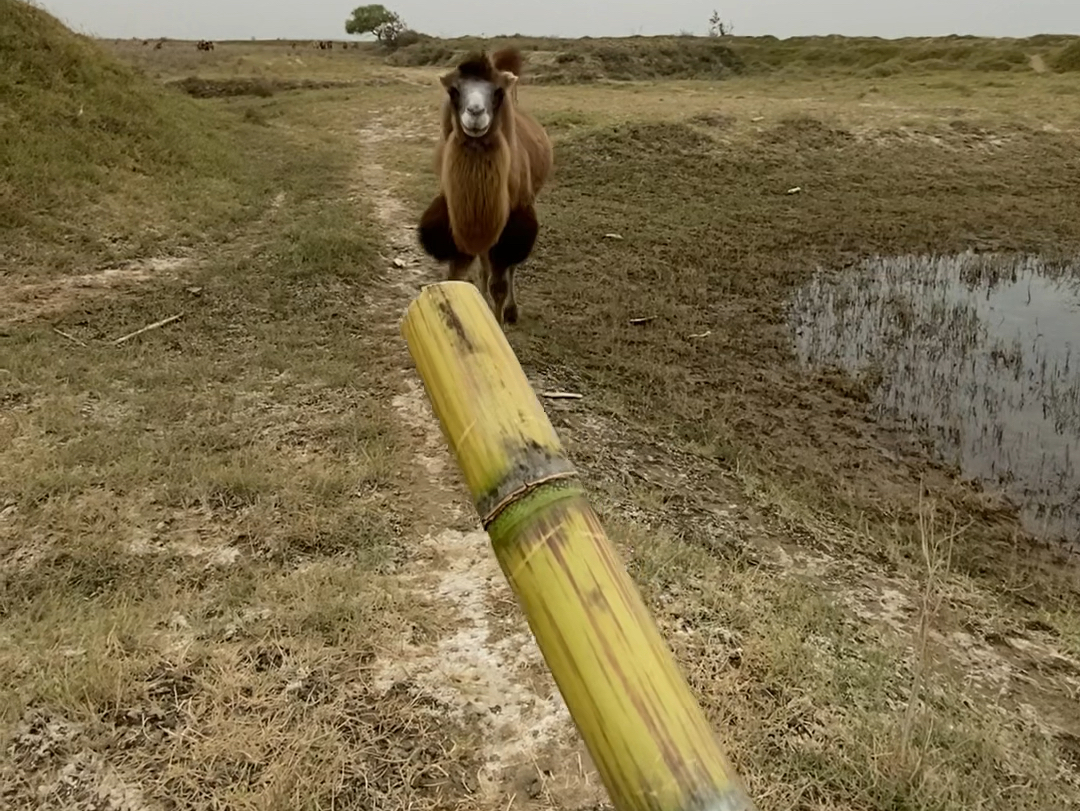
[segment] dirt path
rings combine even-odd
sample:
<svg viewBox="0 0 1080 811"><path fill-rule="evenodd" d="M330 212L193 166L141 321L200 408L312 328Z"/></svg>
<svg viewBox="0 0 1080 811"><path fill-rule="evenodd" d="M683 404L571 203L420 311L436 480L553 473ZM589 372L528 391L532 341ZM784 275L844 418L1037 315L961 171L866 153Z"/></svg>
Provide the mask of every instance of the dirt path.
<svg viewBox="0 0 1080 811"><path fill-rule="evenodd" d="M483 751L476 754L483 765L478 776L480 798L487 804L574 808L594 807L606 798L559 694L496 561L465 490L399 332L401 314L423 285L442 279L442 271L418 250L406 206L394 195L394 176L379 163L379 146L402 135L377 118L359 132L362 195L372 207L384 230L389 276L372 321L387 325L387 346L395 371L393 408L412 440L414 470L405 474L420 533L410 560L400 575L401 585L442 615L443 635L418 645L403 641L399 649L386 652L377 667L379 690L403 682L419 694L435 700L454 715L480 728ZM390 111L388 120L409 120Z"/></svg>

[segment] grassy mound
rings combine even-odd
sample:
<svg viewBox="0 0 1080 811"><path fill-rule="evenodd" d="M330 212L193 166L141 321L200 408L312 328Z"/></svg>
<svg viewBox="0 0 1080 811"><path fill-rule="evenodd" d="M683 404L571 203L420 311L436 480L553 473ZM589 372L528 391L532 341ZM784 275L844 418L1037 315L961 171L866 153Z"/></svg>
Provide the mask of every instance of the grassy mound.
<svg viewBox="0 0 1080 811"><path fill-rule="evenodd" d="M743 70L742 58L730 47L718 39L687 37L643 37L564 40L514 37L488 40L465 38L448 40L428 39L397 51L388 57L389 63L404 66L447 66L455 64L466 53L481 48L493 50L511 43L528 53L528 73L524 80L545 83L576 83L602 79L617 80L723 78Z"/></svg>
<svg viewBox="0 0 1080 811"><path fill-rule="evenodd" d="M517 37L488 39L464 38L443 40L431 38L399 50L387 58L393 64L406 66L451 65L465 53L481 46L493 49L512 43L529 53L529 70L532 81L569 83L595 80L716 79L735 73L808 72L881 77L897 74L963 70L985 72L1029 71L1031 56L1067 60L1071 48L1080 48L1075 37L1046 35L1025 39L994 39L962 36L894 39L831 36L793 37L781 40L773 36L713 38L682 36L562 39Z"/></svg>
<svg viewBox="0 0 1080 811"><path fill-rule="evenodd" d="M876 37L815 36L811 37L794 37L782 40L772 37L739 38L734 45L754 70L807 70L862 73L879 76L909 72L934 72L946 70L965 70L989 72L1029 69L1030 54L1045 53L1055 41L981 38L966 36L885 39Z"/></svg>
<svg viewBox="0 0 1080 811"><path fill-rule="evenodd" d="M195 233L209 221L234 214L239 195L240 160L216 114L177 92L162 90L132 69L113 60L93 41L70 31L48 13L22 0L0 0L0 152L5 159L0 166L0 241L3 258L24 264L57 263L54 253L43 254L43 247L67 246L69 257L87 253L132 254L158 247L158 241L172 230Z"/></svg>
<svg viewBox="0 0 1080 811"><path fill-rule="evenodd" d="M1054 70L1058 72L1080 72L1080 39L1076 39L1054 54L1050 62Z"/></svg>

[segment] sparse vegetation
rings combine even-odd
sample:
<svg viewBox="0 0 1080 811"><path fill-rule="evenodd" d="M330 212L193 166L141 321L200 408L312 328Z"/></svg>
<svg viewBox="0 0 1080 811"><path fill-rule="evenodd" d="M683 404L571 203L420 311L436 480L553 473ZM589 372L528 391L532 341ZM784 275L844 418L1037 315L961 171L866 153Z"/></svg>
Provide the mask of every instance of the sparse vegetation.
<svg viewBox="0 0 1080 811"><path fill-rule="evenodd" d="M439 271L422 263L410 228L434 191L430 154L439 130L430 66L448 64L480 40L426 40L388 54L381 45L322 51L305 42L219 42L207 53L188 42L90 42L24 2L0 0L0 251L0 762L0 805L17 809L93 806L280 809L476 807L484 811L597 808L603 800L469 510L396 330L407 297ZM529 309L508 336L535 385L583 393L548 408L623 555L761 809L1046 811L1080 804L1080 604L1075 561L1029 543L1011 505L956 478L915 435L873 418L866 381L796 367L784 318L789 295L819 267L843 268L868 255L981 248L1067 257L1080 253L1079 99L1063 61L1076 39L1046 36L1024 40L678 37L572 41L517 38L538 81L519 93L557 143L536 251L518 276ZM182 319L121 345L109 340L179 312Z"/></svg>

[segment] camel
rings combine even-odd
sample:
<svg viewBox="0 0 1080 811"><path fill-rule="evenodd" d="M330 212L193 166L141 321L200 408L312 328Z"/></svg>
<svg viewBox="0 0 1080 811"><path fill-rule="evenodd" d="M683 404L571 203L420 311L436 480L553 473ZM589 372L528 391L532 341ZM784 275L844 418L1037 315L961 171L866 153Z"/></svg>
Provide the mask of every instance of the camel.
<svg viewBox="0 0 1080 811"><path fill-rule="evenodd" d="M547 133L533 117L516 106L516 85L522 69L522 56L516 48L505 48L489 56L482 51L468 56L453 70L440 78L447 95L441 109L441 138L434 156L440 191L422 215L417 229L421 247L435 260L448 263L450 280L464 280L477 256L482 269L480 289L490 295L490 302L499 325L515 323L518 319L514 271L532 252L539 230L534 200L553 169L553 148Z"/></svg>

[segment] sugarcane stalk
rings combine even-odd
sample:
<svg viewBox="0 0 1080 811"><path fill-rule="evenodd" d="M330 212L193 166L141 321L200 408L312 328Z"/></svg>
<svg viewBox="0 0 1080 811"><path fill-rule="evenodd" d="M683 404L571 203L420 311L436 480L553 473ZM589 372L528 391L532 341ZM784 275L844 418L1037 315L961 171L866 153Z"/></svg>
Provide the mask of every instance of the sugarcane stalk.
<svg viewBox="0 0 1080 811"><path fill-rule="evenodd" d="M446 439L457 460L503 572L516 595L538 645L617 811L754 811L754 805L720 747L714 733L590 503L558 437L502 331L477 288L468 282L446 282L425 287L408 309L401 329Z"/></svg>

